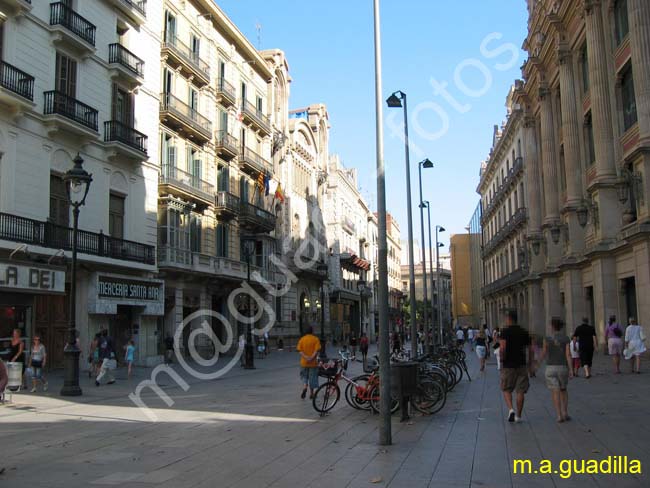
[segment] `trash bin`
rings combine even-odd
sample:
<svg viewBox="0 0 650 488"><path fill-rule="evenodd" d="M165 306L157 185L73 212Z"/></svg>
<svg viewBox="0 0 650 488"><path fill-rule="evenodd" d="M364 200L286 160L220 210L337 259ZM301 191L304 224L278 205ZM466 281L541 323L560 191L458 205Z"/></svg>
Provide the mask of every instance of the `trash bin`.
<svg viewBox="0 0 650 488"><path fill-rule="evenodd" d="M402 362L391 364L391 393L393 397L399 398L412 396L417 393L417 383L418 363L414 362Z"/></svg>
<svg viewBox="0 0 650 488"><path fill-rule="evenodd" d="M8 377L7 389L13 392L19 391L22 386L22 372L23 362L6 362Z"/></svg>

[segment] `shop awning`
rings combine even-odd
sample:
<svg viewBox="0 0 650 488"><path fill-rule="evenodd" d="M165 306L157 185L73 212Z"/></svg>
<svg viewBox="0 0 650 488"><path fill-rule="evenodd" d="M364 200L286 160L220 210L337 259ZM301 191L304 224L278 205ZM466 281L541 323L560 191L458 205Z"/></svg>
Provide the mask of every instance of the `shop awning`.
<svg viewBox="0 0 650 488"><path fill-rule="evenodd" d="M349 271L353 272L364 271L368 271L370 267L370 262L352 253L341 253L340 259L341 267Z"/></svg>

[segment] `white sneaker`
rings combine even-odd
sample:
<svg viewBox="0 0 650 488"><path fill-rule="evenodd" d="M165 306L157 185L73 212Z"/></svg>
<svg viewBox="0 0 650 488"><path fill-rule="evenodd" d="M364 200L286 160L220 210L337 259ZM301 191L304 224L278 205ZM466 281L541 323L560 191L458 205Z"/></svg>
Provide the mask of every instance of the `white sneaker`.
<svg viewBox="0 0 650 488"><path fill-rule="evenodd" d="M30 391L30 393L34 393L36 392L36 388L34 386Z"/></svg>
<svg viewBox="0 0 650 488"><path fill-rule="evenodd" d="M522 418L518 416L515 415L514 421L517 423L518 423L522 422Z"/></svg>
<svg viewBox="0 0 650 488"><path fill-rule="evenodd" d="M513 409L510 409L508 415L508 421L510 422L514 422L516 417L515 412Z"/></svg>

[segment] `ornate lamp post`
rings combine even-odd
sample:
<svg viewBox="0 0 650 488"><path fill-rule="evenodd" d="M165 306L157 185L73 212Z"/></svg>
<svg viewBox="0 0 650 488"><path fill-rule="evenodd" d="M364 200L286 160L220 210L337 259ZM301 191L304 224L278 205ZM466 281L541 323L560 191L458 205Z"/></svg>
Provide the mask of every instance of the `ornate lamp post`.
<svg viewBox="0 0 650 488"><path fill-rule="evenodd" d="M321 355L324 357L326 357L325 319L325 280L327 276L328 270L328 265L325 263L319 263L317 266L317 270L321 278L320 296L320 300L317 304L320 314L320 325Z"/></svg>
<svg viewBox="0 0 650 488"><path fill-rule="evenodd" d="M246 335L246 340L244 352L245 359L244 368L247 369L255 369L254 360L254 347L252 341L252 325L249 319L247 326ZM247 266L247 283L252 286L251 283L251 259L255 251L255 241L251 239L245 239L242 244L242 249ZM249 317L253 316L251 293L249 293L247 297L248 302L247 305L248 313Z"/></svg>
<svg viewBox="0 0 650 488"><path fill-rule="evenodd" d="M73 211L72 257L69 308L69 323L68 336L64 352L64 383L60 393L63 396L79 396L83 394L79 384L79 362L80 350L77 345L76 326L76 284L78 220L81 206L85 204L92 180L92 176L83 167L83 160L78 153L74 160L74 167L67 172L63 177L66 187L68 199Z"/></svg>

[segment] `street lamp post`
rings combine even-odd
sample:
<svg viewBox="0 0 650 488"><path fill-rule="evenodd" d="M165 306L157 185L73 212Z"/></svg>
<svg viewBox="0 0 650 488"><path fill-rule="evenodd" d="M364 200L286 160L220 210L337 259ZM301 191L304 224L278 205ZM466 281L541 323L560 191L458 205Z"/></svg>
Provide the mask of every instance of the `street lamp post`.
<svg viewBox="0 0 650 488"><path fill-rule="evenodd" d="M422 168L428 169L433 168L433 164L429 159L425 159L418 164L420 198L421 239L422 245L422 269L423 275L424 325L424 336L426 339L426 343L429 344L428 337L428 323L427 294L428 296L427 287L426 258L426 240L424 224L423 199L422 186Z"/></svg>
<svg viewBox="0 0 650 488"><path fill-rule="evenodd" d="M416 295L415 274L413 229L412 208L411 185L410 160L408 128L408 120L407 97L405 93L401 91L397 91L390 96L387 100L388 107L395 108L403 107L404 119L405 155L406 173L407 207L408 241L409 273L409 291L411 342L412 354L414 357L417 353L417 337L416 306L417 300Z"/></svg>
<svg viewBox="0 0 650 488"><path fill-rule="evenodd" d="M327 357L326 350L325 325L325 292L324 288L325 282L325 278L327 275L328 269L328 265L324 263L319 263L317 266L317 270L322 279L321 283L320 292L320 301L321 302L317 303L317 307L320 311L320 317L321 325L320 329L321 351L321 357Z"/></svg>
<svg viewBox="0 0 650 488"><path fill-rule="evenodd" d="M65 370L63 387L59 393L63 396L79 396L83 394L79 384L79 362L80 350L77 344L76 319L77 242L78 226L80 207L84 205L93 177L83 167L83 160L78 153L74 160L74 167L64 174L63 179L66 184L66 189L69 202L73 209L72 255L69 309L69 320L68 339L64 351L64 364Z"/></svg>
<svg viewBox="0 0 650 488"><path fill-rule="evenodd" d="M252 338L252 324L250 319L253 315L252 304L252 298L250 293L248 293L247 298L248 320L246 334L246 341L244 351L244 355L245 359L244 366L245 369L255 369L254 360L254 348ZM243 251L247 266L247 282L251 287L251 261L255 248L255 241L246 238L243 243Z"/></svg>
<svg viewBox="0 0 650 488"><path fill-rule="evenodd" d="M432 320L432 324L434 321L433 313L436 311L435 302L435 290L434 281L432 251L433 245L432 240L431 229L430 206L430 201L423 201L423 206L427 208L427 212L428 218L427 222L428 224L428 232L429 254L429 272L430 276L431 296ZM440 306L438 302L438 307ZM432 333L433 336L433 330Z"/></svg>
<svg viewBox="0 0 650 488"><path fill-rule="evenodd" d="M439 248L443 246L438 240L438 232L445 232L445 228L439 225L436 225L436 272L438 291L438 313L439 331L441 343L442 345L443 337L442 310L442 299L444 295L442 284L440 277L440 271Z"/></svg>

